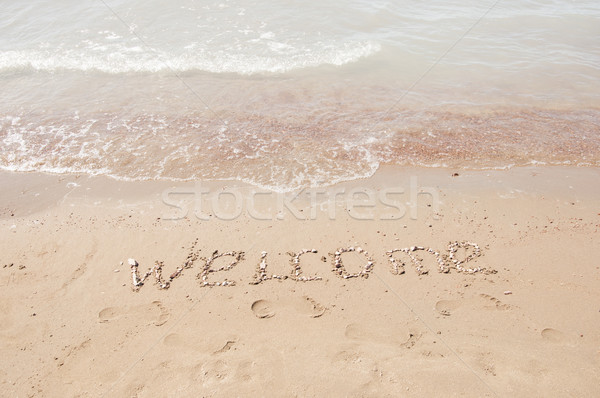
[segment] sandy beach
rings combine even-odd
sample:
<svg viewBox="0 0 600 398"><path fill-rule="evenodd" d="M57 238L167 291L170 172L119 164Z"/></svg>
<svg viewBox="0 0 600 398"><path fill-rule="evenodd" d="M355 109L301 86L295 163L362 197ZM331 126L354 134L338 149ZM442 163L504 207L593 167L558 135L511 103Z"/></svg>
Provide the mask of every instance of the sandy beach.
<svg viewBox="0 0 600 398"><path fill-rule="evenodd" d="M250 2L237 0L60 1L5 2L0 10L0 366L0 397L511 397L600 397L600 2L596 0L424 2L355 0Z"/></svg>
<svg viewBox="0 0 600 398"><path fill-rule="evenodd" d="M2 396L145 397L158 396L332 396L591 397L599 395L600 356L600 171L596 168L536 167L496 171L477 171L390 167L382 167L373 177L290 196L277 195L233 181L184 183L150 182L120 182L102 177L1 172L3 190L0 213L0 376ZM153 275L135 287L129 260L135 260L138 278L161 260L163 289Z"/></svg>

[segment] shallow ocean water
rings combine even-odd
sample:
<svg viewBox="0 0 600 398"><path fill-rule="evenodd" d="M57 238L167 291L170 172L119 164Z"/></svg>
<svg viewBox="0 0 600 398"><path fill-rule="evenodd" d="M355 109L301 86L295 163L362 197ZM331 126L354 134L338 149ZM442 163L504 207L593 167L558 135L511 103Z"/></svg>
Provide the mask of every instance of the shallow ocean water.
<svg viewBox="0 0 600 398"><path fill-rule="evenodd" d="M0 167L5 170L103 174L122 179L238 179L282 191L369 176L383 163L437 167L500 168L530 164L600 165L600 3L592 1L470 1L457 5L444 0L423 4L405 1L260 2L256 1L103 1L77 2L68 0L58 3L38 1L5 4L0 10Z"/></svg>

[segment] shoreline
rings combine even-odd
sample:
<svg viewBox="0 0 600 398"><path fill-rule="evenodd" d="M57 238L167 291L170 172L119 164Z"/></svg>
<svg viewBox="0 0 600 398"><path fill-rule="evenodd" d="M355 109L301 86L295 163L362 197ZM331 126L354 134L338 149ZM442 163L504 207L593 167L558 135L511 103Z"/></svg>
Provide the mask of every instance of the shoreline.
<svg viewBox="0 0 600 398"><path fill-rule="evenodd" d="M600 306L600 270L598 240L600 232L600 169L553 166L482 172L426 169L383 166L372 178L347 182L293 198L259 191L252 203L253 186L228 181L176 184L165 182L121 182L102 177L0 173L4 188L0 217L0 353L5 359L0 375L2 389L13 395L147 396L172 393L179 396L253 394L356 396L495 396L594 396L600 363ZM451 266L448 273L438 271L440 263L453 264L448 245L454 241L476 243L482 253L461 265L496 271L468 273ZM157 262L164 262L163 281L182 268L166 290L154 283L153 274L139 290L133 287L128 258L137 260L140 276ZM475 252L473 246L457 250L453 259L464 259ZM226 281L236 285L206 287L203 283ZM242 198L242 210L237 216L236 195ZM168 217L187 207L186 217ZM264 259L265 278L256 283ZM172 196L178 189L183 199L175 204ZM356 252L334 254L352 246ZM341 259L344 269L336 269L336 258ZM221 193L219 203L210 196Z"/></svg>
<svg viewBox="0 0 600 398"><path fill-rule="evenodd" d="M274 89L267 96L270 101L240 105L245 111L226 113L228 108L219 106L214 112L193 110L179 114L138 112L129 116L97 109L95 115L80 115L77 109L69 118L46 109L38 115L29 113L0 120L4 146L0 152L0 165L9 170L43 169L50 172L78 171L93 174L97 172L123 179L159 179L183 181L191 176L200 179L235 178L279 191L290 191L303 187L370 176L383 164L394 164L400 167L440 166L466 170L486 170L509 167L527 167L532 164L599 166L600 142L596 137L598 109L563 113L546 109L503 112L493 105L486 114L401 108L393 115L386 115L389 104L378 110L371 108L372 103L326 103L340 108L330 112L307 99L294 98L293 90ZM221 111L226 112L223 118L215 116ZM162 139L154 139L158 133Z"/></svg>
<svg viewBox="0 0 600 398"><path fill-rule="evenodd" d="M24 172L0 170L0 183L4 186L3 201L11 203L26 198L49 205L73 194L78 197L84 189L93 196L109 196L116 200L149 198L166 189L181 187L190 187L199 183L213 189L231 186L248 191L252 190L279 195L294 195L299 192L313 190L324 191L340 188L354 188L364 183L365 186L392 186L395 182L408 183L407 175L424 179L426 184L442 189L492 190L497 189L499 184L505 189L512 189L521 192L537 193L566 194L570 191L578 191L574 196L582 195L588 198L600 196L600 188L586 182L600 175L600 167L592 166L537 165L527 166L516 166L504 169L464 169L448 167L403 166L384 164L371 176L358 178L318 187L307 187L290 191L278 191L240 180L203 179L178 181L170 180L121 180L110 176L75 173ZM565 179L569 185L561 192L560 185L556 180ZM32 196L25 194L33 189L37 189ZM110 195L98 193L102 190L109 191ZM27 207L30 203L26 200L23 207ZM48 206L36 206L42 209Z"/></svg>

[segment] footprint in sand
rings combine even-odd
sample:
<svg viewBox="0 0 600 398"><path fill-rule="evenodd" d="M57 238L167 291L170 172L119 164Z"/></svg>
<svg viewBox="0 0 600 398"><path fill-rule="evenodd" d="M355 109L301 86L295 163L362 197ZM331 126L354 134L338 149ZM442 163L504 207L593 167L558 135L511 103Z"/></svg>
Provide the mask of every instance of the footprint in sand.
<svg viewBox="0 0 600 398"><path fill-rule="evenodd" d="M256 373L256 369L257 365L253 360L243 360L238 363L235 376L239 380L246 382L251 381Z"/></svg>
<svg viewBox="0 0 600 398"><path fill-rule="evenodd" d="M214 352L213 354L219 354L224 353L231 350L234 346L237 341L237 339L230 339L232 340L227 340L223 346L219 349Z"/></svg>
<svg viewBox="0 0 600 398"><path fill-rule="evenodd" d="M456 300L439 300L435 305L435 309L442 315L449 316L456 309L460 307L461 303L460 301Z"/></svg>
<svg viewBox="0 0 600 398"><path fill-rule="evenodd" d="M274 316L279 312L290 311L313 318L317 318L323 315L326 309L325 307L310 297L304 296L300 298L293 298L281 300L276 303L263 299L255 301L252 305L251 309L256 317L260 318L269 318Z"/></svg>
<svg viewBox="0 0 600 398"><path fill-rule="evenodd" d="M368 375L373 369L377 369L379 368L378 364L371 355L364 355L359 349L358 351L355 346L353 349L339 351L330 356L331 362L334 368L340 371L355 372L357 371L364 375Z"/></svg>
<svg viewBox="0 0 600 398"><path fill-rule="evenodd" d="M267 300L257 300L252 304L251 309L255 315L259 318L269 318L274 316L275 312L273 308L273 304Z"/></svg>
<svg viewBox="0 0 600 398"><path fill-rule="evenodd" d="M566 341L566 336L561 331L554 329L550 328L546 328L541 331L541 335L544 340L556 343L562 343Z"/></svg>
<svg viewBox="0 0 600 398"><path fill-rule="evenodd" d="M511 309L512 307L511 305L503 303L501 301L494 297L486 294L480 294L479 297L480 297L479 302L481 302L486 309L498 310L502 310L502 311Z"/></svg>
<svg viewBox="0 0 600 398"><path fill-rule="evenodd" d="M411 331L408 326L402 326L392 329L383 330L379 329L371 329L361 324L353 323L346 326L345 333L346 338L353 340L390 345L407 348L411 348L420 338L420 334L415 331Z"/></svg>
<svg viewBox="0 0 600 398"><path fill-rule="evenodd" d="M465 306L490 310L497 310L504 311L514 308L510 305L503 303L495 297L485 294L481 294L479 295L468 299L452 300L441 300L436 303L435 306L436 311L442 315L449 316L459 308Z"/></svg>
<svg viewBox="0 0 600 398"><path fill-rule="evenodd" d="M317 318L323 315L325 311L325 307L311 298L304 295L301 299L291 300L289 303L290 307L292 307L300 314L308 316L312 318Z"/></svg>
<svg viewBox="0 0 600 398"><path fill-rule="evenodd" d="M102 310L98 313L99 322L104 323L115 321L119 319L140 319L149 324L153 324L156 326L160 326L166 323L170 316L170 312L164 307L160 301L154 301L149 305L137 306L128 308L114 307L109 307Z"/></svg>
<svg viewBox="0 0 600 398"><path fill-rule="evenodd" d="M211 360L201 365L201 374L202 376L201 381L204 386L217 385L225 381L230 378L231 369L229 364L222 360Z"/></svg>
<svg viewBox="0 0 600 398"><path fill-rule="evenodd" d="M163 338L162 343L166 346L173 348L184 349L187 351L192 350L214 355L226 353L226 352L237 349L238 338L236 335L219 333L203 335L203 339L199 340L195 335L187 333L182 334L178 333L171 333Z"/></svg>
<svg viewBox="0 0 600 398"><path fill-rule="evenodd" d="M163 342L164 345L171 347L184 347L190 345L191 339L187 338L186 337L176 333L171 333L164 337Z"/></svg>

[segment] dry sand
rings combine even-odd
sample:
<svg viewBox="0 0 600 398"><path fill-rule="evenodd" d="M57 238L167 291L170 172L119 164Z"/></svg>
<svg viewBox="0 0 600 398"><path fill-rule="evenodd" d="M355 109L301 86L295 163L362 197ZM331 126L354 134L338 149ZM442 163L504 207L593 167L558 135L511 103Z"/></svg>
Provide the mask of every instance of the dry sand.
<svg viewBox="0 0 600 398"><path fill-rule="evenodd" d="M408 169L385 167L370 179L341 184L314 196L315 206L302 194L292 204L306 220L300 220L284 207L282 220L258 220L248 215L246 203L239 217L229 220L218 219L207 195L199 202L209 221L198 219L191 208L185 219L169 220L184 211L164 203L182 200L191 207L191 184L148 182L119 182L97 177L1 173L0 230L0 386L2 396L121 397L277 396L528 397L536 396L595 397L600 393L600 169L541 167L497 171L461 172L452 178L453 170ZM151 277L135 292L127 259L135 258L141 275L158 260L164 262L164 278L183 265L196 238L200 257L210 257L213 252L244 251L244 259L229 271L208 273L209 282L234 281L236 286L202 287L202 258L172 281L169 289L159 289ZM463 266L485 268L478 273L438 272L435 257L423 251L416 251L428 273L419 276L406 253L394 253L399 263L406 262L404 274L394 274L386 251L414 246L430 247L446 255L449 240L477 242L483 254ZM333 252L348 246L362 246L375 262L368 278L343 279L333 272ZM376 200L374 207L357 207L348 213L342 192L334 217L325 200L332 191L386 192L406 209L405 214ZM266 251L267 274L290 275L292 268L288 253L304 249L318 250L299 257L304 276L321 276L321 281L270 280L252 285L262 252ZM234 191L249 199L249 187L231 182L203 183L212 193L221 191L221 213L234 214ZM367 260L362 254L346 253L341 257L348 273L359 272ZM258 214L273 216L275 195L255 195ZM426 193L417 194L416 217L411 217L411 176L417 176L419 192L433 191L440 199ZM215 260L212 269L229 265L231 255Z"/></svg>

